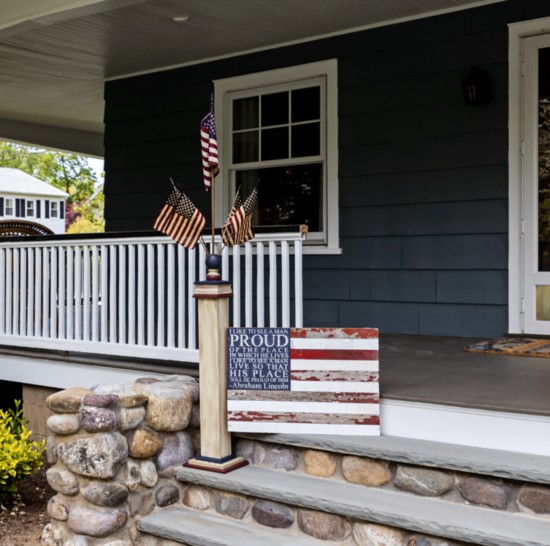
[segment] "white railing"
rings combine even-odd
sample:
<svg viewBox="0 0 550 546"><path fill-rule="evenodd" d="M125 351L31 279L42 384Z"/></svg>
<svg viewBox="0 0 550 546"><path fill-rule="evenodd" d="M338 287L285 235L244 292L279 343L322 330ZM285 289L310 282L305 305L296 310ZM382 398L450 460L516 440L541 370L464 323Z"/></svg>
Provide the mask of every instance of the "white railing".
<svg viewBox="0 0 550 546"><path fill-rule="evenodd" d="M168 238L155 236L93 238L54 237L43 240L37 238L0 241L0 345L191 362L198 362L196 301L193 297L194 282L205 279L204 251L201 246L190 252ZM225 249L222 254L222 278L233 282L232 326L279 327L302 326L302 234L296 233L260 234L241 248Z"/></svg>

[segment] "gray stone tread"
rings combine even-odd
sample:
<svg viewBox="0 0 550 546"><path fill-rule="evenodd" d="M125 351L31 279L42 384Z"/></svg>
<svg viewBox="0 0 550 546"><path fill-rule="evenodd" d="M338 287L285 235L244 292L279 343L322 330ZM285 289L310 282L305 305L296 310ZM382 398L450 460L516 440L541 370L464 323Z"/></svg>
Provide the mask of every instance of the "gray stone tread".
<svg viewBox="0 0 550 546"><path fill-rule="evenodd" d="M177 470L177 478L184 481L297 506L384 524L409 530L487 546L550 546L550 520L519 513L503 512L491 509L418 496L393 490L364 487L340 481L323 479L252 466L248 466L223 475L183 467Z"/></svg>
<svg viewBox="0 0 550 546"><path fill-rule="evenodd" d="M451 444L390 436L381 436L377 437L274 434L250 434L238 433L239 437L272 443L329 451L341 454L350 454L416 465L440 468L530 482L550 484L550 456L535 455Z"/></svg>
<svg viewBox="0 0 550 546"><path fill-rule="evenodd" d="M293 546L326 546L327 542L299 535L291 534L284 530L258 527L238 521L227 519L211 514L184 508L178 508L157 513L141 518L138 525L141 531L150 534L194 546L233 546L237 545L248 546L282 546L285 535Z"/></svg>

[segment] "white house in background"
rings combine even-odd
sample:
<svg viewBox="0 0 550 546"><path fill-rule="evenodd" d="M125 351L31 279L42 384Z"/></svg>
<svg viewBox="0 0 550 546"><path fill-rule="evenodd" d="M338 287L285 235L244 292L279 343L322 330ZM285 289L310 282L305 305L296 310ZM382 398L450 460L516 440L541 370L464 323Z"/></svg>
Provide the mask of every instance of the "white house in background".
<svg viewBox="0 0 550 546"><path fill-rule="evenodd" d="M48 228L56 234L65 233L65 210L67 193L20 170L11 168L0 168L0 221L18 219L38 223Z"/></svg>

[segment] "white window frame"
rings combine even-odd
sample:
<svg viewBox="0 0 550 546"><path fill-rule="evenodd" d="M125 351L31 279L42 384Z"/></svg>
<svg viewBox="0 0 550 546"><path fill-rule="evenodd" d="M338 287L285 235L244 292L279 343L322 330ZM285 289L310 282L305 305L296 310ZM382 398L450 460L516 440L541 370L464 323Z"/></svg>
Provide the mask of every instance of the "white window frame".
<svg viewBox="0 0 550 546"><path fill-rule="evenodd" d="M35 203L34 199L26 199L25 202L25 213L26 217L35 217Z"/></svg>
<svg viewBox="0 0 550 546"><path fill-rule="evenodd" d="M6 198L5 201L5 216L15 216L15 199L11 198Z"/></svg>
<svg viewBox="0 0 550 546"><path fill-rule="evenodd" d="M230 94L243 90L287 84L320 77L325 78L326 108L324 123L325 134L320 147L324 152L323 220L324 236L322 240L309 240L310 244L304 246L304 253L337 254L342 253L339 244L338 164L338 122L337 99L338 92L337 73L337 59L330 60L218 80L214 80L216 121L221 171L216 178L215 215L217 225L222 225L234 198L231 194L230 175L232 141L230 99Z"/></svg>
<svg viewBox="0 0 550 546"><path fill-rule="evenodd" d="M53 218L58 219L59 217L59 205L58 201L51 200L50 203L50 218Z"/></svg>

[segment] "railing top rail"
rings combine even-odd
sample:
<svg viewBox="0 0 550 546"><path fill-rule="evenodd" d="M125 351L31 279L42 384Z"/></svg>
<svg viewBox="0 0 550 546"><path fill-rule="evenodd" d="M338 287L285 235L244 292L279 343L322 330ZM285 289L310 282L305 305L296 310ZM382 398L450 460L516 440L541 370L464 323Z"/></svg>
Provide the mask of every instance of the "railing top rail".
<svg viewBox="0 0 550 546"><path fill-rule="evenodd" d="M172 239L156 231L137 231L135 232L113 232L86 234L71 234L46 236L12 237L0 238L0 248L44 247L74 245L97 245L141 243L154 243L166 244L173 243ZM255 237L253 241L261 242L278 241L290 241L303 239L307 233L307 226L286 226L255 227ZM217 239L221 230L216 229Z"/></svg>

